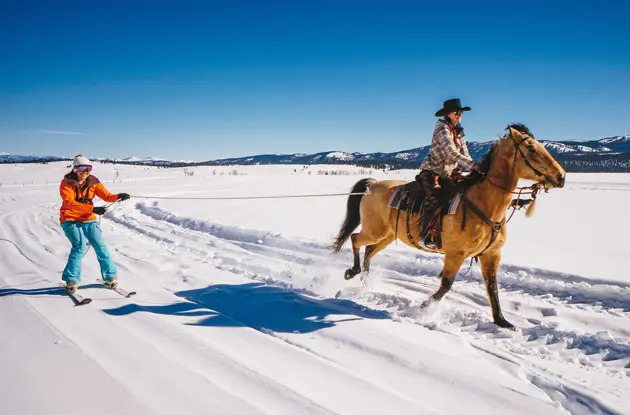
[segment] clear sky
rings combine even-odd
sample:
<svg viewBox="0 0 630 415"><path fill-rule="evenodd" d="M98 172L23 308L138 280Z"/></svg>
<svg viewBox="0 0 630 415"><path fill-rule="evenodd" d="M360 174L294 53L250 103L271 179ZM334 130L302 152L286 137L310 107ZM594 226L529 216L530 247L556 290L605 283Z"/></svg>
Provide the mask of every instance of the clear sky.
<svg viewBox="0 0 630 415"><path fill-rule="evenodd" d="M0 2L0 153L72 156L79 152L92 157L156 156L171 159L201 160L269 153L308 153L331 150L371 152L401 150L429 144L435 119L434 113L445 99L457 97L473 108L462 119L469 140L490 141L510 122L523 122L541 139L593 139L630 133L630 1L594 1L462 2L302 0L270 1L64 1L4 0Z"/></svg>

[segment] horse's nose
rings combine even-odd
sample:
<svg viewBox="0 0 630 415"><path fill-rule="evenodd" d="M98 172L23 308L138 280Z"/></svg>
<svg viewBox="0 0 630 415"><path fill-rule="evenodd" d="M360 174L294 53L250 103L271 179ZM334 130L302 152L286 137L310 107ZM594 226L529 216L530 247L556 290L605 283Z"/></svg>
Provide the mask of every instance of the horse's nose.
<svg viewBox="0 0 630 415"><path fill-rule="evenodd" d="M557 183L559 188L560 188L564 187L566 174L564 173L560 173L562 174L558 174L558 176Z"/></svg>

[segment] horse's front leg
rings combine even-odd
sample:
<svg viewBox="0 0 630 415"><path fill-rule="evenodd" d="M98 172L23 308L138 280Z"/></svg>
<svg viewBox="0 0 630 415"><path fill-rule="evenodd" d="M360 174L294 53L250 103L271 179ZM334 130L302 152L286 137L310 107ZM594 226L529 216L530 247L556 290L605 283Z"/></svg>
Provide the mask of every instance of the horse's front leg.
<svg viewBox="0 0 630 415"><path fill-rule="evenodd" d="M485 283L489 300L491 306L494 323L500 327L513 330L516 328L503 317L498 296L498 290L496 274L497 272L501 256L500 251L484 253L480 258L483 278Z"/></svg>
<svg viewBox="0 0 630 415"><path fill-rule="evenodd" d="M441 282L440 287L437 292L432 295L430 300L425 301L422 305L423 308L429 305L433 302L439 301L450 289L457 273L461 267L465 259L465 255L459 253L455 254L446 252L444 260L444 266L440 276Z"/></svg>

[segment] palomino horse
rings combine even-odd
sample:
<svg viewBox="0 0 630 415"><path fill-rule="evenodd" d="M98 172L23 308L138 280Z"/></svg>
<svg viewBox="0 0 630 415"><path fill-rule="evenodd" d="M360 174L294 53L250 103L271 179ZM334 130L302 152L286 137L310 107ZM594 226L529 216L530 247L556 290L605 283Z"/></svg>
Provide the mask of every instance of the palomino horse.
<svg viewBox="0 0 630 415"><path fill-rule="evenodd" d="M482 273L492 311L494 323L503 328L515 329L513 325L504 318L500 307L496 277L501 255L501 249L506 239L505 217L519 179L531 180L546 188L564 186L565 171L540 142L536 140L527 128L519 124L507 126L507 134L496 142L484 160L485 169L478 183L470 185L463 193L462 200L454 213L444 216L442 224L442 247L437 251L444 254L444 265L440 274L441 282L440 287L424 305L440 300L450 289L456 275L466 258L479 256L481 264ZM398 237L405 244L418 248L414 241L419 241L419 230L420 214L408 213L412 216L407 220L407 212L396 212L388 206L392 188L406 183L398 180L377 181L373 179L362 179L352 188L352 193L370 192L365 195L353 195L348 198L346 217L333 246L334 251L338 253L347 239L351 238L354 257L354 266L346 271L346 280L361 272L359 255L361 246L366 246L363 264L364 271L368 271L371 259ZM359 233L352 233L360 223L363 227ZM411 224L408 234L407 223Z"/></svg>

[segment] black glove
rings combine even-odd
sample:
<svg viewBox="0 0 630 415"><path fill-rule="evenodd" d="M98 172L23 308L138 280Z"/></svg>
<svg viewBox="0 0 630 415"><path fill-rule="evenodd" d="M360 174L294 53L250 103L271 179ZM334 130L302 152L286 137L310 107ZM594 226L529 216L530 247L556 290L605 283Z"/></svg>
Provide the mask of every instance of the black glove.
<svg viewBox="0 0 630 415"><path fill-rule="evenodd" d="M100 207L94 207L93 209L93 213L98 215L102 215L105 214L106 210L107 209L103 206L98 206Z"/></svg>
<svg viewBox="0 0 630 415"><path fill-rule="evenodd" d="M485 175L480 165L480 163L474 161L470 168L471 172L475 172L483 176Z"/></svg>
<svg viewBox="0 0 630 415"><path fill-rule="evenodd" d="M118 196L118 201L124 201L129 199L130 197L130 195L126 193L119 193Z"/></svg>

